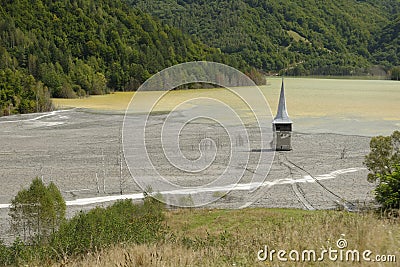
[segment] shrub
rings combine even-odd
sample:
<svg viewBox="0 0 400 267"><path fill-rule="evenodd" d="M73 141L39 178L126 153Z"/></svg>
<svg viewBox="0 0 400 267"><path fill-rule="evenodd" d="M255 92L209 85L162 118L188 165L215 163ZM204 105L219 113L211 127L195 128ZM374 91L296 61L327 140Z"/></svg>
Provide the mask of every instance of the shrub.
<svg viewBox="0 0 400 267"><path fill-rule="evenodd" d="M106 208L102 208L98 207L86 213L81 212L68 221L62 224L59 230L52 237L50 245L52 247L56 257L63 257L96 251L114 244L127 243L148 243L156 241L163 235L163 223L164 217L162 204L158 201L150 197L146 197L143 204L138 205L133 204L131 200L119 201L112 205Z"/></svg>
<svg viewBox="0 0 400 267"><path fill-rule="evenodd" d="M52 183L47 187L36 177L28 189L21 190L13 200L10 212L14 229L24 233L31 232L31 238L27 242L36 241L31 244L24 243L19 236L11 246L6 246L0 239L0 266L42 263L50 264L54 260L63 260L69 256L93 252L112 245L132 243L138 244L151 243L160 240L165 234L163 204L155 198L146 194L143 204L135 204L130 200L118 201L111 206L104 208L98 207L87 212L80 212L69 220L64 220L65 210L65 203L56 186Z"/></svg>
<svg viewBox="0 0 400 267"><path fill-rule="evenodd" d="M7 246L0 242L0 266L23 266L38 260L42 254L40 248L36 246L29 246L24 243L19 237L10 245L12 246Z"/></svg>
<svg viewBox="0 0 400 267"><path fill-rule="evenodd" d="M387 210L394 209L400 209L400 165L396 165L394 170L391 174L381 175L379 177L380 182L375 191L376 193L376 198L378 202L382 205L383 209Z"/></svg>
<svg viewBox="0 0 400 267"><path fill-rule="evenodd" d="M381 136L373 137L370 142L370 153L366 156L364 164L365 164L370 172L368 175L368 181L373 182L378 181L378 185L375 191L376 200L381 204L383 209L399 208L400 196L399 190L400 178L399 170L400 162L400 131L396 131L390 136Z"/></svg>
<svg viewBox="0 0 400 267"><path fill-rule="evenodd" d="M5 245L4 246L3 240L0 240L0 266L5 266L13 264L11 256L12 257L10 248Z"/></svg>

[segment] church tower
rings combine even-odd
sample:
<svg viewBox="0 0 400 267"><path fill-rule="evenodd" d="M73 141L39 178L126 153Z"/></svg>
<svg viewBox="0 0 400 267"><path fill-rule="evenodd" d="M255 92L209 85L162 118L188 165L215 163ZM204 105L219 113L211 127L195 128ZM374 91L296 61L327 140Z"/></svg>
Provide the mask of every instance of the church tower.
<svg viewBox="0 0 400 267"><path fill-rule="evenodd" d="M277 151L288 151L292 149L291 142L292 122L289 117L287 111L286 106L286 102L284 90L284 82L282 77L282 82L278 107L277 114L272 123L273 125L274 138L273 141L273 148Z"/></svg>

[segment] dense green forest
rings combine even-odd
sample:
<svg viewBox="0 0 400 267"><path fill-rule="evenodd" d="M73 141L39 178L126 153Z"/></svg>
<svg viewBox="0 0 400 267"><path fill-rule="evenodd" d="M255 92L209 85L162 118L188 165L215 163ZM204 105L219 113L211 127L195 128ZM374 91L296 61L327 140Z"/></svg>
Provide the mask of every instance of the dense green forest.
<svg viewBox="0 0 400 267"><path fill-rule="evenodd" d="M51 107L48 96L57 97L76 97L104 93L115 90L134 90L151 75L164 68L178 63L197 60L207 60L221 62L243 70L249 70L248 66L241 58L234 55L225 55L215 48L206 45L175 28L161 23L142 11L131 7L119 0L98 0L94 1L72 0L55 1L27 0L8 1L2 0L0 8L0 114L21 113L47 110Z"/></svg>
<svg viewBox="0 0 400 267"><path fill-rule="evenodd" d="M396 65L400 65L399 19L394 20L395 16L399 14L400 6L400 0L367 0L363 1L349 0L322 1L310 0L301 1L291 0L225 0L221 1L209 0L130 0L132 5L160 19L165 23L180 28L184 32L197 37L210 46L220 48L223 53L238 55L251 65L267 72L278 72L282 71L294 75L363 75L371 73L373 64L380 65L387 70Z"/></svg>
<svg viewBox="0 0 400 267"><path fill-rule="evenodd" d="M392 71L392 78L399 79L400 51L399 31L400 27L400 0L339 0L335 1L253 0L162 0L63 0L59 1L37 0L21 0L11 1L1 0L0 11L0 115L51 110L50 97L78 97L115 91L134 90L144 81L159 70L178 63L196 60L207 60L225 63L253 75L257 79L257 70L267 73L284 73L288 75L355 75L376 74L376 70Z"/></svg>
<svg viewBox="0 0 400 267"><path fill-rule="evenodd" d="M382 29L377 33L377 37L375 41L371 46L373 53L374 62L379 63L390 66L400 66L400 13L397 13L397 16L392 20Z"/></svg>

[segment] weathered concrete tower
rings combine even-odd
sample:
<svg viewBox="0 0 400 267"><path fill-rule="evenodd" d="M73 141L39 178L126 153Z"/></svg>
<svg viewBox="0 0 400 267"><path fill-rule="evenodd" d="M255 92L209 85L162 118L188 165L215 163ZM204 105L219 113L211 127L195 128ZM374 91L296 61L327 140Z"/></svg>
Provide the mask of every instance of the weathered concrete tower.
<svg viewBox="0 0 400 267"><path fill-rule="evenodd" d="M293 123L290 119L287 112L285 95L284 90L284 81L282 77L282 82L278 107L277 114L273 121L273 128L274 134L273 145L273 149L280 151L288 151L292 149L291 143L292 123Z"/></svg>

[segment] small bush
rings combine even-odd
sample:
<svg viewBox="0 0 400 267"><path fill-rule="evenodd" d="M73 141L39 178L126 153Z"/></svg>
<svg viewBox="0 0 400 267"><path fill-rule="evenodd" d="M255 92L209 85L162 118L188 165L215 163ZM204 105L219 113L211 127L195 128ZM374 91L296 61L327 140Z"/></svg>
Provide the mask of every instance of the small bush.
<svg viewBox="0 0 400 267"><path fill-rule="evenodd" d="M39 248L35 246L29 246L24 243L20 238L17 238L12 244L11 246L7 246L0 242L0 266L22 266L32 262L36 261L41 254Z"/></svg>
<svg viewBox="0 0 400 267"><path fill-rule="evenodd" d="M381 175L379 177L380 182L376 189L375 189L377 201L382 204L382 208L385 210L400 209L400 165L396 165L394 170L391 174Z"/></svg>
<svg viewBox="0 0 400 267"><path fill-rule="evenodd" d="M373 182L379 182L375 191L375 197L377 201L381 206L384 211L388 211L391 209L399 209L400 203L400 157L400 131L395 131L389 136L381 136L373 137L370 142L370 153L365 158L364 164L365 164L370 172L368 175L368 181Z"/></svg>
<svg viewBox="0 0 400 267"><path fill-rule="evenodd" d="M12 262L12 257L10 248L5 245L4 246L3 240L0 240L0 266L4 266L11 265L13 261Z"/></svg>

